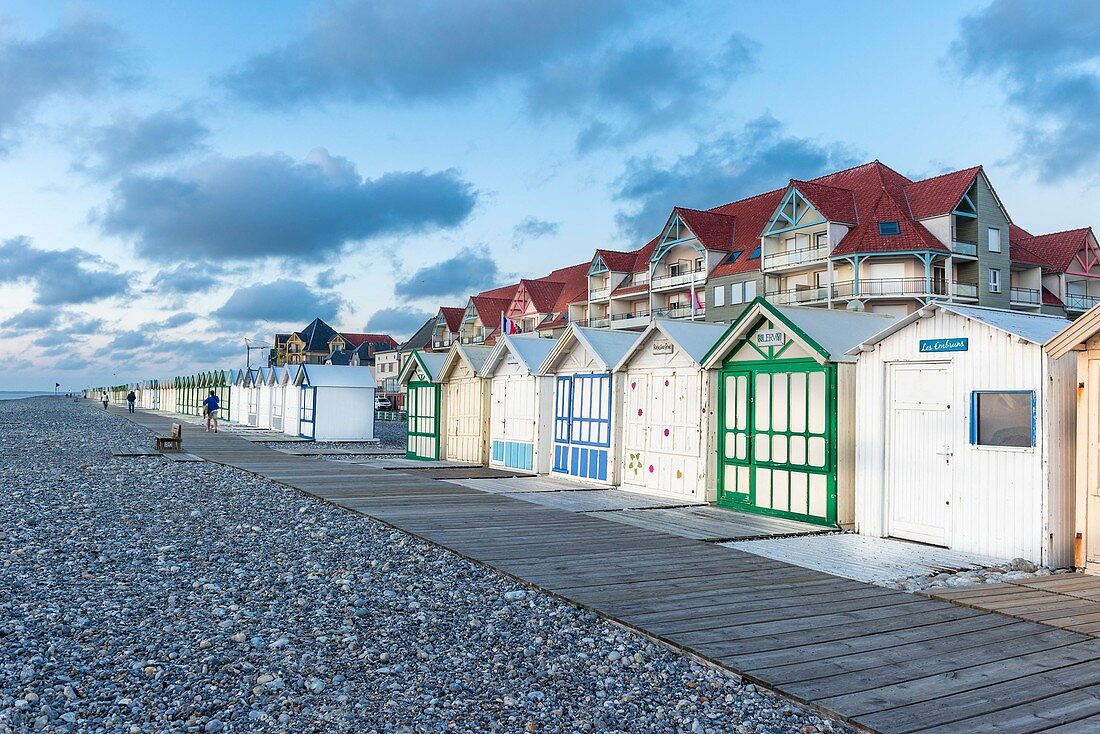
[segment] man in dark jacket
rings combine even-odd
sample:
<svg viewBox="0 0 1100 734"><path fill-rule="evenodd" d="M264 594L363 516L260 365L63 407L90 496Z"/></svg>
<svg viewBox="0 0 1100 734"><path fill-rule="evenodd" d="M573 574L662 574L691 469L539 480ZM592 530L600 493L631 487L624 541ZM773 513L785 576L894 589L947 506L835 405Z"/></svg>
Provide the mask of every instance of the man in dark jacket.
<svg viewBox="0 0 1100 734"><path fill-rule="evenodd" d="M126 398L128 405L128 413L135 413L135 405L137 397L134 391L130 390Z"/></svg>

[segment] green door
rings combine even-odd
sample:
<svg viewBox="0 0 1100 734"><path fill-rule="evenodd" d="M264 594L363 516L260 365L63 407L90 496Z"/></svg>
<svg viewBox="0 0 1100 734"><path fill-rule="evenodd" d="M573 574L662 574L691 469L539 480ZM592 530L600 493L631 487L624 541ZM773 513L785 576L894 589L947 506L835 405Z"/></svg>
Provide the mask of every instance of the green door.
<svg viewBox="0 0 1100 734"><path fill-rule="evenodd" d="M836 477L835 438L836 426L835 371L833 365L821 365L811 360L792 360L763 363L732 363L722 372L719 387L720 410L718 504L757 513L826 525L836 525Z"/></svg>
<svg viewBox="0 0 1100 734"><path fill-rule="evenodd" d="M406 456L411 459L426 460L438 460L440 456L440 422L439 418L441 393L440 385L424 381L410 381L407 386L407 447Z"/></svg>

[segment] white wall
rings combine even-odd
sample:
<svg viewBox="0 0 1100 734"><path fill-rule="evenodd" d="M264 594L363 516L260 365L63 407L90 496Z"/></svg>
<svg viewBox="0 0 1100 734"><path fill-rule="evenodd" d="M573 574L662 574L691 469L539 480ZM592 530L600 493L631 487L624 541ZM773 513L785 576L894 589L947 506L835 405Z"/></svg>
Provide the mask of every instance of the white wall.
<svg viewBox="0 0 1100 734"><path fill-rule="evenodd" d="M491 440L513 441L523 443L532 443L532 471L539 474L549 474L552 465L554 378L550 376L533 376L511 353L507 353L490 374L490 421L488 430L491 456ZM531 424L527 426L506 423L501 415L501 400L494 392L500 389L506 380L510 390L529 390L532 409ZM502 466L504 464L490 460L490 465Z"/></svg>
<svg viewBox="0 0 1100 734"><path fill-rule="evenodd" d="M338 387L316 387L315 433L314 439L318 441L345 441L368 440L374 438L374 422L375 388L361 387L352 388Z"/></svg>
<svg viewBox="0 0 1100 734"><path fill-rule="evenodd" d="M861 354L857 368L856 433L856 522L859 533L883 537L888 532L885 441L891 397L887 388L887 370L890 363L947 363L951 365L950 432L943 440L953 445L948 540L950 548L1000 558L1024 557L1039 563L1062 563L1067 556L1072 561L1072 533L1064 526L1072 501L1073 466L1060 454L1049 467L1059 475L1048 479L1046 458L1053 447L1072 443L1073 382L1066 383L1067 368L1062 363L1047 369L1048 360L1038 345L1023 343L1003 332L945 311L935 311L935 317L920 319L880 342L873 351ZM1036 446L1028 449L980 447L970 445L970 397L973 390L1031 390L1036 392ZM925 354L918 352L919 339L969 338L969 351Z"/></svg>

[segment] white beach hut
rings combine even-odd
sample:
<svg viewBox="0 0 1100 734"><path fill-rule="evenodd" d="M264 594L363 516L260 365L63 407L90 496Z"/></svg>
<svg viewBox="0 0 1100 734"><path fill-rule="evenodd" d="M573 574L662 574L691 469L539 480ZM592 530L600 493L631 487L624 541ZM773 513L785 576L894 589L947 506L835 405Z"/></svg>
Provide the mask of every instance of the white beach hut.
<svg viewBox="0 0 1100 734"><path fill-rule="evenodd" d="M298 437L300 428L301 405L300 400L300 388L295 382L297 372L296 368L288 367L283 367L283 377L282 412L281 429L284 434Z"/></svg>
<svg viewBox="0 0 1100 734"><path fill-rule="evenodd" d="M286 385L289 380L287 367L275 366L270 369L268 379L271 393L269 406L268 427L272 430L282 432L284 423Z"/></svg>
<svg viewBox="0 0 1100 734"><path fill-rule="evenodd" d="M1100 573L1100 305L1083 314L1045 344L1045 350L1051 359L1073 359L1076 367L1077 401L1075 452L1074 531L1074 566L1090 573Z"/></svg>
<svg viewBox="0 0 1100 734"><path fill-rule="evenodd" d="M443 402L441 398L441 388L438 378L447 357L447 353L434 353L413 350L399 372L399 383L406 387L407 434L406 443L406 458L422 460L439 460L442 455L443 434L441 430L443 423Z"/></svg>
<svg viewBox="0 0 1100 734"><path fill-rule="evenodd" d="M500 336L482 367L481 374L489 382L490 400L489 438L490 445L489 466L545 474L551 471L552 439L551 425L554 403L554 378L541 372L541 366L555 346L557 341L530 334Z"/></svg>
<svg viewBox="0 0 1100 734"><path fill-rule="evenodd" d="M449 461L486 464L488 450L489 384L478 373L492 349L488 347L464 345L457 342L452 345L440 371L441 395L444 406L441 411L446 417L442 439L445 459Z"/></svg>
<svg viewBox="0 0 1100 734"><path fill-rule="evenodd" d="M1071 323L1064 318L988 308L932 303L902 319L850 352L858 355L856 515L859 533L902 538L997 558L1023 557L1037 563L1061 567L1073 564L1074 466L1077 366L1072 354L1054 359L1042 346Z"/></svg>
<svg viewBox="0 0 1100 734"><path fill-rule="evenodd" d="M653 322L614 368L623 375L616 401L622 408L621 449L619 453L619 483L625 488L688 501L708 500L707 486L710 434L708 423L710 387L707 373L701 369L701 361L728 329L725 324L659 319Z"/></svg>
<svg viewBox="0 0 1100 734"><path fill-rule="evenodd" d="M234 372L232 383L232 397L229 408L228 415L230 421L239 424L245 422L246 418L247 395L249 391L248 384L248 374L246 370L239 369Z"/></svg>
<svg viewBox="0 0 1100 734"><path fill-rule="evenodd" d="M553 448L552 472L561 476L615 485L617 478L618 425L621 419L613 408L615 394L620 392L620 377L613 372L614 368L641 336L634 332L582 327L570 324L546 359L541 371L554 375Z"/></svg>
<svg viewBox="0 0 1100 734"><path fill-rule="evenodd" d="M258 421L260 394L260 386L266 376L264 370L260 368L253 368L247 371L245 382L245 403L243 415L243 423L250 426L258 426Z"/></svg>
<svg viewBox="0 0 1100 734"><path fill-rule="evenodd" d="M370 370L349 366L325 365L300 365L293 382L299 389L299 436L318 441L354 441L373 440L374 434L375 400L376 384Z"/></svg>
<svg viewBox="0 0 1100 734"><path fill-rule="evenodd" d="M891 315L794 306L777 306L759 297L743 312L702 362L716 380L710 420L715 435L713 476L717 504L736 510L831 526L851 527L855 521L855 357L846 352L895 322Z"/></svg>

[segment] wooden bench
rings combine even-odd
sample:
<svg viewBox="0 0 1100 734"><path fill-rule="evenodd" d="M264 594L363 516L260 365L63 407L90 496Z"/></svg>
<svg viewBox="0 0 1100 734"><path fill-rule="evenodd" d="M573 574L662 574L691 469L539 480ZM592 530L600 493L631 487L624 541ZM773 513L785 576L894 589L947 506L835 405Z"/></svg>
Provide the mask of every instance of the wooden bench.
<svg viewBox="0 0 1100 734"><path fill-rule="evenodd" d="M182 451L182 424L173 422L170 436L161 436L159 435L155 437L155 446L158 451Z"/></svg>

